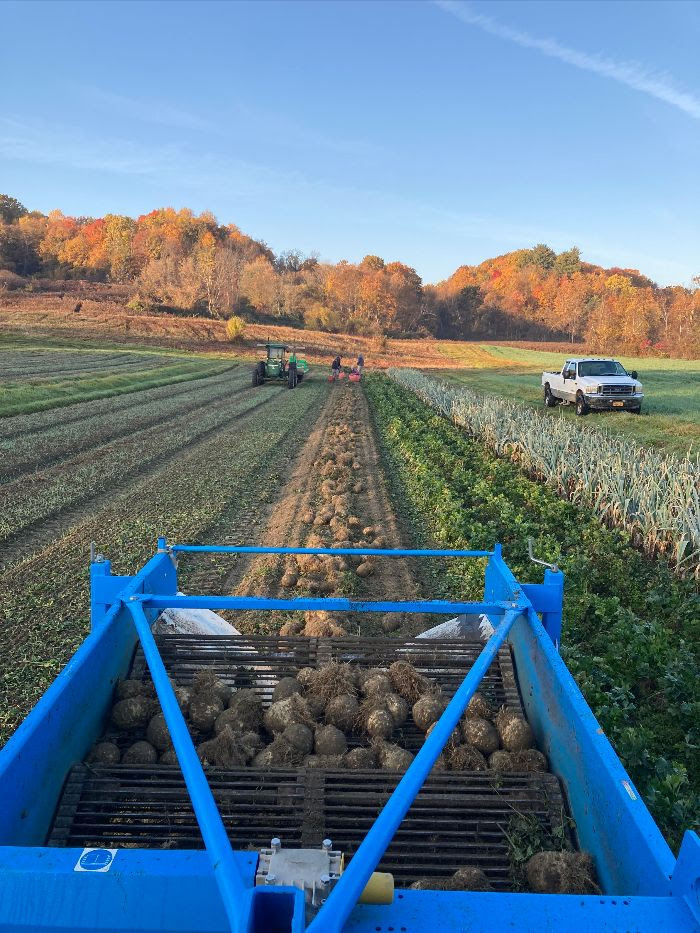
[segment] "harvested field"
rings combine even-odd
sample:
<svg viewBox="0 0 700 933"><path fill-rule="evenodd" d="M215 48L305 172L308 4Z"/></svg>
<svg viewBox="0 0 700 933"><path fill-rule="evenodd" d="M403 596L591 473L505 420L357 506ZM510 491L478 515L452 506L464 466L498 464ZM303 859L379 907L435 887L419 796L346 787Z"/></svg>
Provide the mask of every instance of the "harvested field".
<svg viewBox="0 0 700 933"><path fill-rule="evenodd" d="M87 570L91 540L113 560L115 572L133 572L149 555L159 533L190 542L216 541L217 530L225 521L243 523L248 543L258 537L257 525L274 496L297 437L309 432L327 393L326 382L309 380L292 393L277 385L252 389L248 368L228 365L226 372L166 391L162 388L60 408L65 427L52 423L53 410L0 421L0 441L11 462L0 488L4 506L0 555L0 637L3 649L0 662L0 735L5 739L72 654L89 629Z"/></svg>
<svg viewBox="0 0 700 933"><path fill-rule="evenodd" d="M623 533L603 528L592 515L524 476L515 464L497 458L404 390L378 375L357 384L325 382L325 366L335 338L320 334L316 348L324 363L292 393L277 385L250 386L250 365L240 359L153 353L24 347L24 379L12 378L14 397L26 403L23 414L0 419L0 644L0 736L6 738L73 653L87 632L89 615L87 567L91 540L113 561L114 572L134 572L152 552L156 536L195 543L302 545L489 547L501 540L513 571L523 580L537 579L525 557L527 535L534 535L540 556L558 561L568 575L563 653L589 701L672 842L681 826L692 822L695 790L690 764L698 717L694 686L696 663L691 642L698 618L698 596L688 581L674 580L665 565L644 559ZM479 597L483 569L477 561L417 562L391 558L241 557L218 555L182 558L180 583L185 591L418 598ZM432 623L427 618L289 614L282 618L241 614L231 621L250 635L313 638L389 635L409 639ZM518 348L473 346L470 365L488 367L489 354L521 356ZM157 382L141 388L132 376L141 372ZM281 329L259 333L289 339ZM69 403L71 383L81 399Z"/></svg>

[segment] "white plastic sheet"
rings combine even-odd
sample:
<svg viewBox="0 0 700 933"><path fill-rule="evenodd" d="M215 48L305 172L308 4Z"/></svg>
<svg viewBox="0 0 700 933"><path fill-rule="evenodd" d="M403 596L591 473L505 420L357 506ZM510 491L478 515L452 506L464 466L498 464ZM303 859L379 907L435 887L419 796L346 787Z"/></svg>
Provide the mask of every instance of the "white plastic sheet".
<svg viewBox="0 0 700 933"><path fill-rule="evenodd" d="M237 635L241 634L233 625L216 613L207 609L165 609L152 625L153 634L193 634L216 635ZM181 592L177 595L186 595Z"/></svg>

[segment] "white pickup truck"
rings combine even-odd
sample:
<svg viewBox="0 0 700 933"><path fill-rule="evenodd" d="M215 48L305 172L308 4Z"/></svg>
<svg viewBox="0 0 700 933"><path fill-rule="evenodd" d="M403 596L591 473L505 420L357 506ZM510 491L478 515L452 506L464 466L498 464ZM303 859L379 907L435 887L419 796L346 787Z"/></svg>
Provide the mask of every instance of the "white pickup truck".
<svg viewBox="0 0 700 933"><path fill-rule="evenodd" d="M583 416L593 409L598 410L622 409L639 414L644 396L636 371L629 372L616 360L599 358L568 359L560 372L543 372L542 377L545 404L550 408L560 403L576 405L576 415Z"/></svg>

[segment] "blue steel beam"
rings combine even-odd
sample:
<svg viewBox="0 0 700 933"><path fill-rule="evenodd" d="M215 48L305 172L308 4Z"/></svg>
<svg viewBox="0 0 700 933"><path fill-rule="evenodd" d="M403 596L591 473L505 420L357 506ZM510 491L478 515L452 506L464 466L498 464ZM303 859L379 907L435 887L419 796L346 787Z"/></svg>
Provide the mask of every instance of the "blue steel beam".
<svg viewBox="0 0 700 933"><path fill-rule="evenodd" d="M234 933L244 933L248 930L251 902L251 889L247 887L237 864L220 814L198 757L157 647L141 602L133 597L126 605L130 612L144 652L194 810L212 865L214 874L231 928Z"/></svg>
<svg viewBox="0 0 700 933"><path fill-rule="evenodd" d="M291 599L276 599L261 597L225 596L221 595L207 596L162 596L154 594L142 594L136 597L146 606L152 609L183 608L257 610L318 610L329 611L425 613L451 615L484 613L499 616L513 606L513 602L454 602L442 600L430 601L356 601L345 598L325 597L302 597Z"/></svg>
<svg viewBox="0 0 700 933"><path fill-rule="evenodd" d="M309 927L309 933L339 933L342 929L406 814L415 799L432 768L515 621L524 610L520 608L510 610L506 613L438 721L355 853L349 866L340 877L325 903Z"/></svg>
<svg viewBox="0 0 700 933"><path fill-rule="evenodd" d="M204 553L291 554L352 555L359 556L370 555L394 557L422 556L429 557L439 556L448 557L492 557L497 552L482 550L415 549L352 548L316 548L294 547L254 546L183 545L171 545L166 548L171 552Z"/></svg>

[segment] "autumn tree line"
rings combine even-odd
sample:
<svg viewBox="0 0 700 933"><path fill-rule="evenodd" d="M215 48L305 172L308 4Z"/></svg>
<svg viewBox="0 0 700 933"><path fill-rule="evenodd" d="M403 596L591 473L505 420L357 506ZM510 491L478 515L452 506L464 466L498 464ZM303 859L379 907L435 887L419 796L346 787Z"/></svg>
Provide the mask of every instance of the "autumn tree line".
<svg viewBox="0 0 700 933"><path fill-rule="evenodd" d="M360 263L328 263L293 250L276 255L264 242L249 237L233 224L220 225L213 214L163 208L135 218L110 213L101 218L69 217L56 210L47 215L28 209L9 195L0 195L0 290L72 279L128 285L132 310L185 312L227 319L235 314L251 320L273 320L335 332L457 339L566 340L605 352L658 352L681 356L700 356L700 277L691 288L676 286L661 288L634 269L605 269L582 261L577 247L558 254L543 244L488 260L476 266L461 266L449 279L436 285L424 285L413 268L368 254Z"/></svg>

